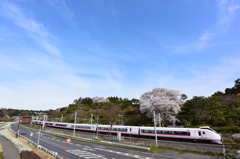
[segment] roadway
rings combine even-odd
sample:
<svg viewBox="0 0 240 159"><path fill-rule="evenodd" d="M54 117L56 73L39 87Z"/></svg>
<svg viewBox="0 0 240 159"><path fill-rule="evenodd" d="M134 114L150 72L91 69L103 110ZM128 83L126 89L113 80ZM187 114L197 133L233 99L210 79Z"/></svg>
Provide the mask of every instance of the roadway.
<svg viewBox="0 0 240 159"><path fill-rule="evenodd" d="M150 159L154 158L159 159L176 159L180 157L164 156L166 155L155 154L147 152L139 151L123 148L116 147L93 143L75 140L71 140L71 144L66 142L66 138L58 137L53 135L41 133L39 144L40 145L48 149L49 150L57 152L59 157L61 158L72 159L80 159L78 158L87 159L132 159L136 158L141 159ZM20 134L32 140L37 143L38 143L38 132L30 130L20 127ZM16 132L17 132L18 126L17 124L13 124L12 129ZM31 132L34 135L30 136Z"/></svg>

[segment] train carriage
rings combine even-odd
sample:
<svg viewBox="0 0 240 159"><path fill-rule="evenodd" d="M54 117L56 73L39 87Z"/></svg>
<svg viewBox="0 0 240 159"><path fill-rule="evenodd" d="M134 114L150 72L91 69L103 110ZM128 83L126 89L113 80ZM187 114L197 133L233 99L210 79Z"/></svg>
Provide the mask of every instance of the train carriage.
<svg viewBox="0 0 240 159"><path fill-rule="evenodd" d="M75 130L91 131L96 131L96 125L94 124L90 125L92 124L70 124L69 127L70 129L74 129L75 126Z"/></svg>

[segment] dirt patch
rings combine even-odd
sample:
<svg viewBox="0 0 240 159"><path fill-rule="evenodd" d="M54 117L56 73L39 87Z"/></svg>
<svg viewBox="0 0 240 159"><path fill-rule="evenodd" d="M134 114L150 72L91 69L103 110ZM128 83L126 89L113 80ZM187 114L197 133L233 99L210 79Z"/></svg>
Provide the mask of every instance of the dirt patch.
<svg viewBox="0 0 240 159"><path fill-rule="evenodd" d="M35 154L36 154L42 159L56 159L56 158L42 150L38 149L36 149L36 148L33 144L29 143L28 142L28 141L20 137L16 138L24 144L31 148ZM16 137L16 135L12 132L9 130L8 130L10 134L14 137ZM33 159L31 158L21 158L24 159ZM37 157L36 159L38 159Z"/></svg>
<svg viewBox="0 0 240 159"><path fill-rule="evenodd" d="M23 151L20 153L21 159L41 159L38 155L31 151Z"/></svg>
<svg viewBox="0 0 240 159"><path fill-rule="evenodd" d="M0 152L3 152L2 145L0 143Z"/></svg>

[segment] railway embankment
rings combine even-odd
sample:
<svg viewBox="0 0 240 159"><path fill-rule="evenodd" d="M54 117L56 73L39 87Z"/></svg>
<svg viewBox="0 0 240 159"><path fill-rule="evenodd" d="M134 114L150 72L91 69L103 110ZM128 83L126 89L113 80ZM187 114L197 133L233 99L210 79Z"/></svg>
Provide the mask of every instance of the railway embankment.
<svg viewBox="0 0 240 159"><path fill-rule="evenodd" d="M156 143L155 139L149 138L141 138L129 136L121 136L121 138L120 138L115 134L106 134L98 133L98 134L90 132L76 131L75 133L75 137L80 138L100 141L109 142L117 144L132 145L132 146L147 147L155 146L157 144ZM174 141L162 140L158 140L157 143L160 146L168 147L176 149L185 150L189 150L203 152L221 153L227 148L227 144L225 145L212 144L193 142ZM68 136L73 136L73 130L55 128L51 127L46 127L45 126L44 131L52 133L60 134Z"/></svg>
<svg viewBox="0 0 240 159"><path fill-rule="evenodd" d="M170 156L176 156L180 158L189 159L216 159L214 158L223 159L222 155L225 153L230 152L227 147L228 147L228 144L219 145L217 144L213 144L186 142L169 141L163 140L158 140L158 148L161 147L166 150L157 151L157 153ZM151 139L149 139L130 137L122 136L121 140L119 140L117 136L113 134L100 134L92 133L88 132L76 131L74 136L80 139L87 139L93 141L99 141L107 143L109 142L112 143L119 145L136 145L132 147L136 147L140 146L153 148L150 146L155 144L155 140ZM47 127L43 130L46 132L58 134L62 134L64 136L73 136L73 130L69 130L49 127ZM38 128L34 130L39 131L39 126ZM236 157L240 158L240 154Z"/></svg>

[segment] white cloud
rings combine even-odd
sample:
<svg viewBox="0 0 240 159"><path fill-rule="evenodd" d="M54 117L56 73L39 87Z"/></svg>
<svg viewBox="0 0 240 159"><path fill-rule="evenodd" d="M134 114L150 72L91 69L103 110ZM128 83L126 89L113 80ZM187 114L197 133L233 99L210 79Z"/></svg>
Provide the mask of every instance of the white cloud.
<svg viewBox="0 0 240 159"><path fill-rule="evenodd" d="M236 6L232 6L228 8L228 9L231 14L237 10L240 9L240 5L234 5Z"/></svg>
<svg viewBox="0 0 240 159"><path fill-rule="evenodd" d="M219 0L217 1L218 3L219 15L219 19L217 25L217 29L216 34L222 34L226 32L229 28L233 20L234 16L236 10L240 8L240 5L236 3L240 2L239 1L231 0Z"/></svg>
<svg viewBox="0 0 240 159"><path fill-rule="evenodd" d="M56 47L51 43L57 38L52 35L45 29L44 25L30 18L26 18L28 17L23 13L19 7L11 3L8 2L10 1L1 1L0 4L0 15L12 21L18 26L24 29L25 29L31 38L33 39L41 46L46 50L51 53L55 55L59 55L61 54Z"/></svg>
<svg viewBox="0 0 240 159"><path fill-rule="evenodd" d="M218 10L219 14L215 30L213 31L207 29L201 34L199 39L195 42L194 43L180 46L174 47L174 51L177 52L185 53L188 52L198 52L207 47L210 46L211 41L218 37L227 32L232 23L235 19L233 18L237 18L235 16L237 10L240 9L240 5L236 3L239 3L239 1L231 0L217 0Z"/></svg>
<svg viewBox="0 0 240 159"><path fill-rule="evenodd" d="M200 50L205 47L206 44L213 38L214 34L212 33L207 32L209 31L205 31L201 36L199 39L199 43L197 45L197 49Z"/></svg>

